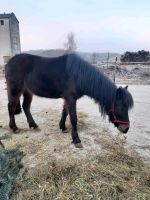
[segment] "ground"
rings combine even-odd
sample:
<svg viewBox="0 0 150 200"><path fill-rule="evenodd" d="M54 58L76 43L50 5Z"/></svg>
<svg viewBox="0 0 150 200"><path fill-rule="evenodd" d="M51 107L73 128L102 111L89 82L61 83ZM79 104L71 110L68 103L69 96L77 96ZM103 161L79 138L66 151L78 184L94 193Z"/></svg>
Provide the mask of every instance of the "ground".
<svg viewBox="0 0 150 200"><path fill-rule="evenodd" d="M120 84L141 85L149 85L150 83L150 63L149 65L139 64L130 64L120 63L116 64L112 63L107 66L106 64L101 63L97 65L103 72L105 74L111 79L114 80L114 74L115 76L116 83Z"/></svg>
<svg viewBox="0 0 150 200"><path fill-rule="evenodd" d="M61 99L57 100L52 100L43 98L35 97L32 104L32 113L41 130L35 130L29 129L23 112L15 118L18 126L21 130L19 134L13 134L9 129L8 124L7 101L6 89L4 78L1 78L0 83L0 89L1 93L0 100L0 132L7 135L8 139L4 141L4 145L8 149L19 145L21 149L26 155L23 160L24 168L21 177L18 178L14 191L12 195L12 199L41 199L45 200L50 199L114 199L143 199L150 199L149 158L145 159L147 163L144 163L139 156L134 151L127 149L128 142L124 137L120 138L112 125L107 122L107 119L102 119L99 112L98 107L92 100L85 98L78 101L78 125L79 135L82 141L83 149L77 149L71 142L70 128L71 129L69 120L67 120L68 133L62 133L59 129L59 122L63 103ZM137 131L139 127L136 127L136 129L132 129L131 133Z"/></svg>

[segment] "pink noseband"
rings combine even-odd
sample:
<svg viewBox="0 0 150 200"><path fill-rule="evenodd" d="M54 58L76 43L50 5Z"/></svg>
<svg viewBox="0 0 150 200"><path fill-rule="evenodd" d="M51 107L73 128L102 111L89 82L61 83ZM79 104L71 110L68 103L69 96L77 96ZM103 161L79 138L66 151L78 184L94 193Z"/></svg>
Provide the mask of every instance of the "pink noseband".
<svg viewBox="0 0 150 200"><path fill-rule="evenodd" d="M111 113L113 117L114 118L110 121L113 123L127 124L128 126L130 123L130 122L119 120L118 121L114 113L114 109L110 109L108 113L108 114Z"/></svg>
<svg viewBox="0 0 150 200"><path fill-rule="evenodd" d="M113 120L110 122L115 123L125 124L129 125L131 123L129 122L118 120Z"/></svg>

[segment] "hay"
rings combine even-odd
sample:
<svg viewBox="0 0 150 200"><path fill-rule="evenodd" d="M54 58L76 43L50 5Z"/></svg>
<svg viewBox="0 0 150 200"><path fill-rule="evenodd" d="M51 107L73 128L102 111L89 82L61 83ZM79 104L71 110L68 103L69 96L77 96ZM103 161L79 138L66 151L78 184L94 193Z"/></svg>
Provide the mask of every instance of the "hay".
<svg viewBox="0 0 150 200"><path fill-rule="evenodd" d="M17 135L8 134L12 137L4 142L7 149L11 149L20 144L20 148L26 155L23 161L26 171L23 177L17 179L12 193L11 200L75 200L116 200L139 199L150 200L150 166L142 161L138 154L131 150L125 148L124 141L117 137L111 135L107 126L97 126L90 122L90 118L82 112L78 113L78 126L81 138L84 146L83 150L77 150L71 143L71 138L70 134L61 134L58 127L58 122L61 114L49 109L50 115L44 111L36 114L39 119L41 126L41 132L36 132L33 130L25 129L26 124L22 122L23 131ZM68 119L67 125L69 132L71 127Z"/></svg>
<svg viewBox="0 0 150 200"><path fill-rule="evenodd" d="M25 178L23 182L18 181L16 184L16 189L13 194L12 199L25 199L32 200L36 199L47 200L75 200L83 199L90 200L94 199L109 200L107 199L115 200L138 199L150 199L150 166L146 165L138 155L134 152L128 149L124 149L124 142L117 137L113 137L109 135L103 135L98 142L102 144L103 151L98 154L94 157L90 155L83 160L66 157L63 159L56 159L52 156L45 154L42 158L42 162L34 170L28 171Z"/></svg>

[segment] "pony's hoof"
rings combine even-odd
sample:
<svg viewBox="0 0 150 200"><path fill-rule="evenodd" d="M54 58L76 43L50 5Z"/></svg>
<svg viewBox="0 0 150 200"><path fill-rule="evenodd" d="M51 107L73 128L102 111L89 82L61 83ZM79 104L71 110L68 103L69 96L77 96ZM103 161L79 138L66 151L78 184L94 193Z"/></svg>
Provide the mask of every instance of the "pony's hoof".
<svg viewBox="0 0 150 200"><path fill-rule="evenodd" d="M63 133L67 133L68 131L66 126L60 124L59 127L62 132Z"/></svg>
<svg viewBox="0 0 150 200"><path fill-rule="evenodd" d="M14 128L13 129L13 133L17 134L21 131L16 127Z"/></svg>
<svg viewBox="0 0 150 200"><path fill-rule="evenodd" d="M74 144L76 148L84 149L83 148L83 147L82 143L77 143L75 144Z"/></svg>
<svg viewBox="0 0 150 200"><path fill-rule="evenodd" d="M29 124L29 128L34 129L38 129L38 125L36 124Z"/></svg>
<svg viewBox="0 0 150 200"><path fill-rule="evenodd" d="M68 133L68 130L66 129L61 131L63 132L61 133Z"/></svg>

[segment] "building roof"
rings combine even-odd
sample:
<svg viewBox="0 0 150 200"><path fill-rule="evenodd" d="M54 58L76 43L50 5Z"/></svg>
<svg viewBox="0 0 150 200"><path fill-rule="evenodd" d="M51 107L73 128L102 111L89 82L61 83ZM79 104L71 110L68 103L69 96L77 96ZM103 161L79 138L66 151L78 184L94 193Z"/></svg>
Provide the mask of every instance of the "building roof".
<svg viewBox="0 0 150 200"><path fill-rule="evenodd" d="M14 17L18 23L19 23L19 22L14 13L13 12L11 13L6 13L0 14L0 19L4 19Z"/></svg>

